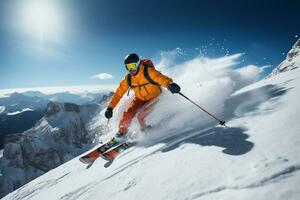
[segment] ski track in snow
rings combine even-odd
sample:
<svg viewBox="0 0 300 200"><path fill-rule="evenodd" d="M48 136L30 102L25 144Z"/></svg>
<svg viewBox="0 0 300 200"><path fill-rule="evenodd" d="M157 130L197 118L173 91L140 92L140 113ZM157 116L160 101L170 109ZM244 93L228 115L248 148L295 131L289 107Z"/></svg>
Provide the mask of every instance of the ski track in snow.
<svg viewBox="0 0 300 200"><path fill-rule="evenodd" d="M159 148L146 154L143 154L134 159L129 161L122 166L115 169L114 173L97 182L90 184L87 185L73 192L62 197L63 200L73 199L77 199L79 197L83 194L87 192L91 189L95 187L100 183L104 182L117 175L121 172L132 166L136 164L141 160L146 158L171 146L178 143L178 142L182 142L184 140L192 137L199 134L200 133L196 132L187 137L182 137L182 138L178 140L178 138L174 141L169 144ZM130 150L125 152L118 157L120 157L124 156L131 151L135 150L133 149L128 149ZM204 137L214 133L212 131L211 133L207 133L201 136ZM127 187L123 190L127 190L135 184L134 184ZM202 132L206 131L204 130L200 131ZM194 130L195 131L190 131L192 132L196 131ZM208 127L207 130L209 129Z"/></svg>
<svg viewBox="0 0 300 200"><path fill-rule="evenodd" d="M46 188L49 188L54 186L60 182L64 180L62 179L71 173L70 171L62 176L56 179L52 180L42 181L37 184L36 185L36 186L28 190L25 190L23 194L22 192L21 195L18 195L13 198L15 199L30 199L32 198L40 192L38 191L41 191ZM20 196L22 197L19 197Z"/></svg>
<svg viewBox="0 0 300 200"><path fill-rule="evenodd" d="M269 177L264 178L256 182L248 184L249 185L243 186L238 186L240 185L232 186L222 186L203 192L197 194L193 194L191 198L187 198L190 199L197 199L201 197L215 193L221 192L225 190L233 190L248 189L252 189L258 187L262 187L268 184L271 184L275 182L278 182L293 175L295 173L299 171L300 169L300 165L294 165L296 166L291 166L284 169L276 173Z"/></svg>

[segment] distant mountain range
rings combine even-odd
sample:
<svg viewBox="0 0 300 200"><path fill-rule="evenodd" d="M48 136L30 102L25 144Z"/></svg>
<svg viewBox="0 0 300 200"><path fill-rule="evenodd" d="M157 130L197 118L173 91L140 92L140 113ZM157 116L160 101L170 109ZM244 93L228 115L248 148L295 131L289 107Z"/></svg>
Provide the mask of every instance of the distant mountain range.
<svg viewBox="0 0 300 200"><path fill-rule="evenodd" d="M30 128L33 127L37 120L41 119L48 103L51 102L65 102L74 103L79 105L99 103L103 102L103 100L107 100L108 93L92 93L74 94L67 92L58 93L52 94L45 94L41 92L37 91L28 91L23 93L14 93L8 94L4 97L0 98L0 149L2 149L4 144L4 139L6 135L21 133Z"/></svg>

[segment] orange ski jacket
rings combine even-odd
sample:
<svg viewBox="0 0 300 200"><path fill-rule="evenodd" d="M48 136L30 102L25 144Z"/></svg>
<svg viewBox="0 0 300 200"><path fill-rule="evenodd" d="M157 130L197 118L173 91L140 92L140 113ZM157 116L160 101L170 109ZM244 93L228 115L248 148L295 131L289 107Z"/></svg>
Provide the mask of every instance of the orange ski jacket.
<svg viewBox="0 0 300 200"><path fill-rule="evenodd" d="M160 85L167 88L169 84L173 82L172 79L162 74L158 71L155 69L151 67L148 68L148 73L152 80L159 84L160 86L152 84L148 81L144 75L144 66L140 64L138 74L131 76L131 82L132 88L134 92L135 97L143 101L147 101L152 99L158 96L162 91ZM121 82L114 95L108 104L108 107L112 108L112 109L116 107L122 97L127 91L130 88L127 81L127 74L124 79Z"/></svg>

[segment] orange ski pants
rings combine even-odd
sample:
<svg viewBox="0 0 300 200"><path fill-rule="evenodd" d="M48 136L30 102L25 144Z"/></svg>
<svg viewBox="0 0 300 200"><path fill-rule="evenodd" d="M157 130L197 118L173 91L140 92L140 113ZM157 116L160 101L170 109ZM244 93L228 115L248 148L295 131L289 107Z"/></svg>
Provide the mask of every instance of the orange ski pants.
<svg viewBox="0 0 300 200"><path fill-rule="evenodd" d="M119 123L119 130L120 134L126 134L130 125L132 120L135 116L137 113L137 118L140 125L141 129L148 127L147 126L144 121L147 115L150 114L154 106L158 101L158 98L155 98L151 100L147 101L142 101L136 98L130 103L128 110L125 112L124 112L122 117Z"/></svg>

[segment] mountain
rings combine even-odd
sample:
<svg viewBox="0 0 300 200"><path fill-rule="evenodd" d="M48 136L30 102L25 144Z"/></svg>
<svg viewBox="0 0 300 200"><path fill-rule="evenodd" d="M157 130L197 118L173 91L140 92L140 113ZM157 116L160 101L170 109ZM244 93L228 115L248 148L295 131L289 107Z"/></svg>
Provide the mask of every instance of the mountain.
<svg viewBox="0 0 300 200"><path fill-rule="evenodd" d="M81 105L86 104L91 104L102 103L112 95L109 93L94 93L72 94L68 92L64 92L52 94L45 94L41 92L37 91L26 91L28 92L18 93L17 92L7 95L7 97L0 98L0 149L2 149L4 145L4 136L12 134L21 133L30 128L40 119L42 118L45 109L47 105L50 101L63 102L77 103Z"/></svg>
<svg viewBox="0 0 300 200"><path fill-rule="evenodd" d="M49 102L45 110L44 115L31 129L19 134L11 134L6 136L4 145L3 156L0 160L1 177L0 182L1 197L39 176L56 167L77 156L93 146L98 140L97 135L101 134L101 127L99 123L95 122L102 109L106 106L106 103L109 96L104 95L99 104L92 104L78 105L71 103L67 103Z"/></svg>
<svg viewBox="0 0 300 200"><path fill-rule="evenodd" d="M0 98L0 105L1 107L5 107L5 110L1 113L3 114L12 113L23 110L28 108L34 110L44 110L46 106L49 102L49 100L43 98L38 96L28 96L24 94L15 92L15 93L10 94L8 97L4 97Z"/></svg>
<svg viewBox="0 0 300 200"><path fill-rule="evenodd" d="M94 103L98 103L98 101L104 97L109 96L109 92L97 93L92 93L88 92L79 94L75 94L68 92L62 92L51 94L45 94L41 92L37 91L28 91L21 93L15 92L7 95L7 97L0 97L0 114L8 113L12 113L20 111L24 109L40 110L44 110L46 106L50 101L59 102L66 102L78 104L80 105Z"/></svg>
<svg viewBox="0 0 300 200"><path fill-rule="evenodd" d="M69 102L81 105L83 104L90 103L93 99L94 101L94 97L90 95L90 96L87 95L73 94L69 92L59 92L61 93L49 94L44 97L45 98L51 100L49 101L64 102ZM103 95L102 93L101 95Z"/></svg>
<svg viewBox="0 0 300 200"><path fill-rule="evenodd" d="M26 130L34 126L34 125L37 121L43 117L43 111L41 110L37 110L23 109L22 111L18 111L13 113L0 114L0 149L3 149L4 145L4 138L8 135L12 134L21 133Z"/></svg>
<svg viewBox="0 0 300 200"><path fill-rule="evenodd" d="M47 95L39 91L34 91L28 90L30 91L23 92L22 94L27 96L38 97L43 97Z"/></svg>
<svg viewBox="0 0 300 200"><path fill-rule="evenodd" d="M89 116L93 117L99 110L99 106L97 105L84 106L80 107L75 104L68 104L54 103L50 102L46 109L45 116L37 122L35 126L21 134L10 135L6 137L2 160L1 161L1 170L3 174L1 178L1 193L4 194L18 187L48 171L62 164L75 156L77 152L81 152L84 145L91 144L94 139L94 134L92 134L92 130L85 126L85 122L91 120Z"/></svg>
<svg viewBox="0 0 300 200"><path fill-rule="evenodd" d="M297 59L294 65L295 69L274 75L266 79L250 83L246 86L241 88L245 80L250 80L249 72L253 67L238 71L231 69L237 56L231 56L217 59L196 59L179 66L181 70L178 76L174 76L179 83L187 87L183 92L219 117L227 121L226 127L222 127L197 108L178 95L164 92L152 113L148 117L146 121L154 127L146 133L138 131L137 123L134 119L131 131L138 136L138 144L124 152L107 168L103 167L107 161L98 158L89 169L78 160L79 156L50 171L4 197L3 200L44 199L74 199L78 200L85 199L150 199L241 199L246 200L259 199L290 200L299 199L300 195L299 183L300 179L300 142L299 107L300 87L300 63ZM130 100L128 96L114 111L114 117L110 122L112 129L116 128L118 119ZM108 138L113 134L112 130L108 135L100 136L101 141ZM105 122L102 114L93 120ZM200 81L198 77L208 72Z"/></svg>
<svg viewBox="0 0 300 200"><path fill-rule="evenodd" d="M278 74L283 72L293 70L299 67L300 66L296 64L300 62L300 39L298 39L295 44L294 44L292 48L288 53L286 59L275 68L270 75L266 76L269 77L270 77Z"/></svg>
<svg viewBox="0 0 300 200"><path fill-rule="evenodd" d="M41 119L44 110L46 106L50 101L42 98L43 97L33 96L27 96L27 95L15 92L11 94L7 97L0 98L0 149L2 149L4 145L4 137L11 134L20 133L32 127L37 120Z"/></svg>

